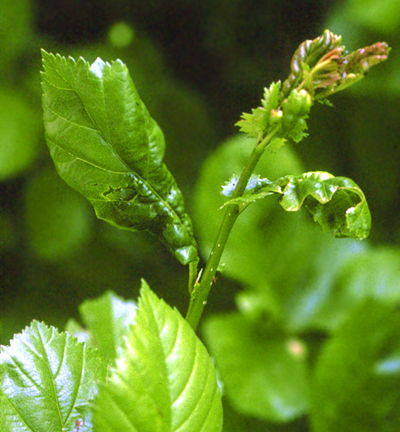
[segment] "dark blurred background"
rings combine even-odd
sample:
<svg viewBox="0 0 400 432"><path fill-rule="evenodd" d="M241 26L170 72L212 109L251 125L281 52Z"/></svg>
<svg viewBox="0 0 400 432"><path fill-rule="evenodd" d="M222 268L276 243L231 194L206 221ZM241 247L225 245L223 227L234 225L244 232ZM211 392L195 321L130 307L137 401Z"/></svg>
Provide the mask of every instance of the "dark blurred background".
<svg viewBox="0 0 400 432"><path fill-rule="evenodd" d="M301 41L317 37L326 28L343 36L345 47L352 50L384 39L393 48L389 61L372 70L367 78L350 90L333 97L334 109L320 105L313 107L309 124L310 137L294 148L307 170L321 170L353 178L362 188L368 198L373 220L370 243L396 245L399 241L400 93L400 2L395 0L383 2L342 0L321 2L284 0L280 2L263 0L98 0L94 1L2 0L0 6L0 269L1 344L6 342L34 318L62 328L69 317L78 317L78 304L109 289L127 298L135 298L142 278L146 279L153 290L184 312L187 305L186 272L150 235L118 230L96 219L88 203L58 178L46 147L42 122L40 78L40 49L93 61L98 57L110 61L120 57L128 66L139 93L166 135L167 149L165 161L182 189L190 212L193 187L203 162L220 143L238 131L234 124L243 112L257 106L265 86L288 75L291 56ZM221 289L210 300L210 310L232 307L232 298Z"/></svg>

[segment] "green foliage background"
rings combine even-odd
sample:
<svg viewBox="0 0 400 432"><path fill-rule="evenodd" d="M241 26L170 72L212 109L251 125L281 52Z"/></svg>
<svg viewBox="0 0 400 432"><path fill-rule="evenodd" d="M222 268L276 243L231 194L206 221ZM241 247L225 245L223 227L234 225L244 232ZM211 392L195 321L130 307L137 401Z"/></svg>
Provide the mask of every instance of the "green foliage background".
<svg viewBox="0 0 400 432"><path fill-rule="evenodd" d="M370 239L360 244L339 240L340 247L321 239L323 234L300 215L287 215L276 205L242 214L238 232L226 254L227 270L218 280L205 312L212 317L203 330L209 346L213 348L212 329L223 324L213 314L235 309L235 294L238 308L255 319L272 315L284 321L284 331L301 333L309 346L311 362L326 334L335 331L346 318L348 309L365 295L384 298L390 304L399 300L400 256L397 248L400 234L399 212L400 156L400 9L398 0L330 1L317 6L311 1L230 1L206 0L202 2L157 0L149 3L138 0L57 1L7 0L0 3L0 344L4 344L34 318L63 329L69 317L78 318L78 304L111 289L125 298L136 298L143 277L157 294L184 313L187 307L186 271L155 239L145 234L122 231L96 219L89 204L58 177L45 145L42 122L40 76L40 48L93 61L99 56L104 60L122 59L128 66L140 96L165 133L167 144L165 161L180 186L197 228L200 247L206 254L213 227L206 226L216 212L221 183L229 178L242 155L230 142L222 143L237 132L234 125L241 113L257 106L264 86L287 77L291 55L303 40L316 37L326 28L342 36L349 51L384 39L393 48L389 60L372 71L364 81L331 99L337 108L314 106L309 121L310 137L284 154L283 174L265 169L267 177L318 170L352 178L364 190L374 219ZM265 420L250 420L227 404L225 411L225 431L265 430ZM359 318L371 316L371 330L385 314L385 306L360 304L360 314L351 318L357 328ZM283 426L273 426L272 431L306 431L304 418ZM352 343L351 330L343 344L351 357L364 350ZM326 355L318 371L341 364L341 359ZM318 387L314 393L325 397L328 387ZM329 301L332 285L340 295ZM316 299L317 307L309 310L311 299ZM275 235L267 236L270 225ZM300 404L296 412L306 409Z"/></svg>

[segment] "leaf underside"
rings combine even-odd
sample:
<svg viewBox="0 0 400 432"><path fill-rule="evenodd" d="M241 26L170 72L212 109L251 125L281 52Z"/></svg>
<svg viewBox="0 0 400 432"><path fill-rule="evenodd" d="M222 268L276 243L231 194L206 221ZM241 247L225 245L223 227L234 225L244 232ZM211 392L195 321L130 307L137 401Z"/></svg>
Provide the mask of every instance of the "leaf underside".
<svg viewBox="0 0 400 432"><path fill-rule="evenodd" d="M87 198L93 206L97 216L120 228L132 230L146 230L160 239L183 265L197 260L197 251L190 218L185 211L183 197L174 179L162 161L165 148L164 136L156 122L152 119L140 98L130 77L127 67L119 60L108 64L99 59L91 65L82 58L78 60L51 55L43 51L43 66L42 79L44 119L47 144L59 174L67 183Z"/></svg>

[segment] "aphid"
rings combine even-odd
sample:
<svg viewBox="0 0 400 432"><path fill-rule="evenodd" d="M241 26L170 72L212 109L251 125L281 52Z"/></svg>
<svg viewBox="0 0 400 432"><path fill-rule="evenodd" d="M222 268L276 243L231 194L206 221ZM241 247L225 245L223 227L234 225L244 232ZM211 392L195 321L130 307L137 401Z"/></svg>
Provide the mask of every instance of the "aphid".
<svg viewBox="0 0 400 432"><path fill-rule="evenodd" d="M75 432L79 432L79 427L84 423L80 420L75 420L75 423L76 427Z"/></svg>

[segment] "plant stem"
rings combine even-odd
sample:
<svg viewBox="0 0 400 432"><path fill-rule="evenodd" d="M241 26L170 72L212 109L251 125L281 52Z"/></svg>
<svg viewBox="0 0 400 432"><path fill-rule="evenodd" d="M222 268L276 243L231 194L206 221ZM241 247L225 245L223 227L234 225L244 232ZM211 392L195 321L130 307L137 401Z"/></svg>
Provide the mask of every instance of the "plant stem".
<svg viewBox="0 0 400 432"><path fill-rule="evenodd" d="M217 236L205 268L200 282L196 282L191 293L190 303L186 317L187 322L196 330L208 298L209 293L214 282L214 278L230 233L236 220L240 213L239 205L235 204L228 205ZM247 161L240 176L239 180L233 193L232 198L236 198L242 196L245 191L249 180L257 164L265 149L278 132L279 128L277 127L264 138L258 141Z"/></svg>

